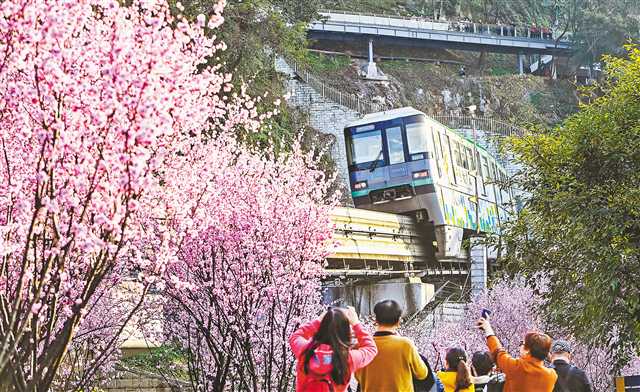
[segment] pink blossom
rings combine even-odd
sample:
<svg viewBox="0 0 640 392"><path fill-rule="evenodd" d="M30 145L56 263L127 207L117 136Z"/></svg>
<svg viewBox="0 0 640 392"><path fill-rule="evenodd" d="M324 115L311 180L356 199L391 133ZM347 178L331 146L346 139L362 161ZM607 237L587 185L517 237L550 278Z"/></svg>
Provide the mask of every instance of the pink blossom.
<svg viewBox="0 0 640 392"><path fill-rule="evenodd" d="M0 374L30 382L32 375L50 381L57 372L68 345L55 342L73 341L93 317L100 293L107 293L133 270L143 270L144 276L164 280L168 269L176 264L185 241L198 235L191 227L207 228L220 218L228 219L231 212L202 207L209 194L219 191L200 180L214 177L238 151L248 153L232 143L236 125L258 130L257 112L245 109L252 99L241 92L232 98L221 89L230 89L231 75L221 74L216 65L206 66L219 44L206 35L201 27L171 15L167 2L160 0L134 0L130 7L111 0L7 0L0 3L0 133L0 219L2 266L0 280L6 316L14 321L0 338ZM214 128L219 137L218 143L205 143L202 132ZM38 329L34 343L24 339L29 328ZM232 194L233 183L220 182L229 189L222 192ZM222 2L215 5L215 15L222 14ZM21 355L15 353L34 353L33 358ZM219 145L232 147L218 152ZM197 165L202 160L213 166ZM95 347L111 347L102 342Z"/></svg>

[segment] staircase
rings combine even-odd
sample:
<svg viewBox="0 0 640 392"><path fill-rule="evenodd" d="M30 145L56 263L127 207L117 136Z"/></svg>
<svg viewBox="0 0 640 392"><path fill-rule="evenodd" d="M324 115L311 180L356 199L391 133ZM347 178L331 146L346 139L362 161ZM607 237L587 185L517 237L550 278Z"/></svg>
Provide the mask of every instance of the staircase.
<svg viewBox="0 0 640 392"><path fill-rule="evenodd" d="M436 291L431 301L419 312L410 317L405 323L413 328L417 327L423 330L433 328L437 323L444 322L459 322L464 316L465 305L467 301L465 299L468 297L469 289L466 284L460 285L452 281L445 281Z"/></svg>

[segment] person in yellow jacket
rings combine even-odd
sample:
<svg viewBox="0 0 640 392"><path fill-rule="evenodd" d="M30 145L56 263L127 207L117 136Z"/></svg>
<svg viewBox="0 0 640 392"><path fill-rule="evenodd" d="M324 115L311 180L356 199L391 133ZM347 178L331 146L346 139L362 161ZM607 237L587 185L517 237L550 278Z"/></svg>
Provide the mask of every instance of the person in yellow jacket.
<svg viewBox="0 0 640 392"><path fill-rule="evenodd" d="M394 300L385 300L377 303L374 307L377 329L373 338L378 349L378 354L369 365L357 371L355 375L359 383L359 392L414 392L413 379L423 380L428 377L429 368L421 358L416 347L408 338L399 336L397 331L399 327L402 310L401 306Z"/></svg>
<svg viewBox="0 0 640 392"><path fill-rule="evenodd" d="M476 392L471 378L470 370L467 364L467 357L465 351L460 348L452 348L447 351L445 358L446 371L438 371L437 375L444 386L445 392Z"/></svg>

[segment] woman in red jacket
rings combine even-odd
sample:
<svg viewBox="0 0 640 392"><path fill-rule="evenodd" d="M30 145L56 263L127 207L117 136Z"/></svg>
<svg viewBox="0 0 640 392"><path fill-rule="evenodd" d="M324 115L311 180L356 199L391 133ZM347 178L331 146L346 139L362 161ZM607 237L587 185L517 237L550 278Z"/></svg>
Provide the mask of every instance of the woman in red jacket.
<svg viewBox="0 0 640 392"><path fill-rule="evenodd" d="M303 392L315 390L323 390L339 392L345 391L354 372L370 363L377 353L377 348L371 334L366 331L360 323L356 311L351 307L345 309L329 307L328 311L320 318L302 325L292 335L289 339L289 343L297 361L297 371L296 392ZM351 347L351 329L357 340L357 348Z"/></svg>

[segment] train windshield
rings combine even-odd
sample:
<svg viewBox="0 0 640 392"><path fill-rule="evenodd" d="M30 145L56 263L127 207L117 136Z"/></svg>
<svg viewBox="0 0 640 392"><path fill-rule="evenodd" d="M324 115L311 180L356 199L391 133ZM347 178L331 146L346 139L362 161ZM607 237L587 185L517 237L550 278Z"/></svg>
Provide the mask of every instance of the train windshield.
<svg viewBox="0 0 640 392"><path fill-rule="evenodd" d="M364 165L378 161L383 160L383 147L382 134L381 130L373 130L365 132L353 134L351 137L351 143L348 143L350 164L355 165Z"/></svg>
<svg viewBox="0 0 640 392"><path fill-rule="evenodd" d="M422 122L406 123L406 132L409 156L410 160L426 159L427 147L427 138L428 136L426 123Z"/></svg>

